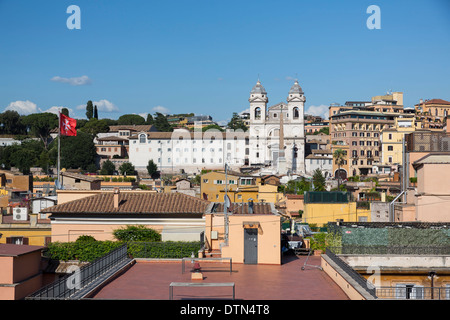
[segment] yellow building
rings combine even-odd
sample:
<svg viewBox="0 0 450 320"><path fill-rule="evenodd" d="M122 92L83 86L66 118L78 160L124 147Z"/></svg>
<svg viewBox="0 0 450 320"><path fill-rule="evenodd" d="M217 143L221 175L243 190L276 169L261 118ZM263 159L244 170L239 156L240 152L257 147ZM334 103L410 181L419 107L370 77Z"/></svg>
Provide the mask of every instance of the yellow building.
<svg viewBox="0 0 450 320"><path fill-rule="evenodd" d="M38 214L29 213L27 220L16 220L13 215L8 215L4 214L1 216L2 220L0 224L0 232L1 234L0 243L20 244L27 245L45 246L51 240L51 225L49 219L40 219Z"/></svg>
<svg viewBox="0 0 450 320"><path fill-rule="evenodd" d="M332 144L331 146L331 150L333 158L333 167L332 171L333 177L338 178L339 169L341 173L340 176L343 181L344 180L348 178L348 177L353 175L350 171L349 160L349 147L347 144L341 143L343 144ZM337 160L334 155L336 150L340 150L339 149L343 151L343 158L342 163L339 167Z"/></svg>
<svg viewBox="0 0 450 320"><path fill-rule="evenodd" d="M357 208L357 202L350 202L350 194L342 192L307 192L305 196L304 207L304 212L302 217L302 221L308 223L308 224L325 225L329 222L335 222L340 220L344 222L371 222L371 209L365 209Z"/></svg>
<svg viewBox="0 0 450 320"><path fill-rule="evenodd" d="M262 177L251 176L237 172L227 172L227 179L224 171L212 171L201 176L201 197L205 200L217 202L224 202L225 188L231 202L247 202L251 199L254 202L265 202L276 203L283 199L283 194L278 192L278 184L271 181L274 176L266 177L268 178Z"/></svg>
<svg viewBox="0 0 450 320"><path fill-rule="evenodd" d="M403 139L405 135L411 133L415 131L415 119L413 115L406 115L401 117L395 118L395 125L391 128L384 129L381 134L381 143L382 147L381 158L381 165L403 165Z"/></svg>

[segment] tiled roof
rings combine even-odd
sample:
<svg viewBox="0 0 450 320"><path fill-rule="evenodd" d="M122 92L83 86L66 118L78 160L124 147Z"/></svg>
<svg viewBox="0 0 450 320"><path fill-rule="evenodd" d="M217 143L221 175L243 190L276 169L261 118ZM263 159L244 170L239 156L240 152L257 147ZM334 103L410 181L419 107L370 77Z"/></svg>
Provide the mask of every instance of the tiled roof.
<svg viewBox="0 0 450 320"><path fill-rule="evenodd" d="M428 104L441 104L450 105L450 102L442 99L429 99L431 100L427 100L423 103Z"/></svg>
<svg viewBox="0 0 450 320"><path fill-rule="evenodd" d="M253 203L253 214L273 214L275 213L271 204L269 203L268 203L257 202ZM235 202L237 203L231 203L229 210L229 212L231 212L234 214L250 214L249 211L249 204L247 203L241 203ZM224 207L223 208L223 203L216 203L214 206L213 210L217 213L223 213Z"/></svg>
<svg viewBox="0 0 450 320"><path fill-rule="evenodd" d="M227 139L234 139L235 137L238 139L244 139L249 136L249 132L216 132L210 133L212 132L206 132L179 131L175 132L146 132L148 139L177 139L182 138L191 139L211 139L211 137L224 140ZM134 134L129 137L130 140L134 139L138 139L139 134Z"/></svg>
<svg viewBox="0 0 450 320"><path fill-rule="evenodd" d="M112 132L116 132L120 130L129 130L133 131L142 132L140 131L148 132L152 130L152 125L114 125L109 127L109 131Z"/></svg>
<svg viewBox="0 0 450 320"><path fill-rule="evenodd" d="M102 181L102 179L96 177L80 174L68 172L62 172L61 175L66 177L83 180L84 181L93 182L98 181Z"/></svg>
<svg viewBox="0 0 450 320"><path fill-rule="evenodd" d="M62 214L67 213L74 214L93 213L106 214L110 213L141 214L152 214L159 213L163 214L178 213L199 213L204 214L210 202L194 197L179 193L145 193L123 192L119 192L119 204L118 208L114 208L114 194L110 192L103 193L72 201L50 207L42 211L44 213L58 213Z"/></svg>

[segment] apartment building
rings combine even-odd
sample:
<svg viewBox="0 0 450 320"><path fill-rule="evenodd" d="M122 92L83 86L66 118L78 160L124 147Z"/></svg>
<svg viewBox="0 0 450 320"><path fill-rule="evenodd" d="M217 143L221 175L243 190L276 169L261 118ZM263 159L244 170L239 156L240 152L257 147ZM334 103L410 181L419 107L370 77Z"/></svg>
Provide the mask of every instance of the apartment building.
<svg viewBox="0 0 450 320"><path fill-rule="evenodd" d="M398 166L403 164L403 142L405 135L415 131L416 130L415 123L415 119L414 115L410 114L406 114L401 116L394 119L394 126L390 128L385 129L382 131L380 140L381 142L381 159L380 164L383 166L388 166L391 168L390 172L394 171L398 171Z"/></svg>
<svg viewBox="0 0 450 320"><path fill-rule="evenodd" d="M159 170L165 173L178 173L183 172L193 174L198 174L203 170L220 170L224 168L225 163L231 168L236 169L248 163L249 149L249 141L247 132L239 131L233 131L221 132L217 130L208 130L204 132L197 130L193 132L183 128L176 129L172 132L140 132L130 137L129 154L129 161L134 165L136 170L146 172L146 168L150 159L154 161L157 165Z"/></svg>
<svg viewBox="0 0 450 320"><path fill-rule="evenodd" d="M437 99L423 100L421 99L419 103L414 106L415 111L417 120L417 127L421 129L428 129L434 131L442 131L446 124L446 118L448 117L450 110L450 102L442 99Z"/></svg>
<svg viewBox="0 0 450 320"><path fill-rule="evenodd" d="M333 145L344 145L348 146L348 160L349 164L347 176L363 175L367 175L372 173L373 164L381 162L381 141L380 139L382 131L390 128L395 125L395 119L398 114L390 113L383 113L372 111L353 111L346 111L338 113L330 117L330 133Z"/></svg>

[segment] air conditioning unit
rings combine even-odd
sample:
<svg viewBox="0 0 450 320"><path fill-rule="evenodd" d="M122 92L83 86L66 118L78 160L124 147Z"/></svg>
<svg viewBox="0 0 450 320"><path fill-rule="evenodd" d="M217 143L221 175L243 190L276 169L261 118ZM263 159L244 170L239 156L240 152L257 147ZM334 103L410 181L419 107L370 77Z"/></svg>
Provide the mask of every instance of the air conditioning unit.
<svg viewBox="0 0 450 320"><path fill-rule="evenodd" d="M28 208L24 207L15 207L17 208L13 208L13 220L20 221L24 221L28 220Z"/></svg>

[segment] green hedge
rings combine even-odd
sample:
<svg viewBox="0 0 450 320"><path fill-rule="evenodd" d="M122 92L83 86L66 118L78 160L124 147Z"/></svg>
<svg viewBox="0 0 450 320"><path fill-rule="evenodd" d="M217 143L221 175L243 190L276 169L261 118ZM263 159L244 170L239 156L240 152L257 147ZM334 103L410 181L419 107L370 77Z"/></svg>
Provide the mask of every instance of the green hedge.
<svg viewBox="0 0 450 320"><path fill-rule="evenodd" d="M91 262L103 256L124 244L124 242L116 241L78 241L66 243L58 242L49 243L47 248L44 253L45 256L51 259L64 261L75 260ZM193 251L196 257L198 252L201 248L201 242L174 242L169 241L165 242L128 242L128 254L134 258L177 258L190 257Z"/></svg>
<svg viewBox="0 0 450 320"><path fill-rule="evenodd" d="M82 261L91 262L105 255L111 251L119 247L123 244L122 242L106 241L77 241L73 242L55 242L49 243L44 253L45 256L51 259L58 260L66 261L71 260L77 260Z"/></svg>
<svg viewBox="0 0 450 320"><path fill-rule="evenodd" d="M132 242L128 243L128 253L134 258L179 258L190 257L193 252L196 258L198 252L201 248L202 245L201 242L179 242L168 241L164 242Z"/></svg>
<svg viewBox="0 0 450 320"><path fill-rule="evenodd" d="M342 227L342 245L375 246L404 246L415 247L438 246L446 246L450 245L450 233L448 229L417 229L413 228L409 229L404 228L400 229L388 228L350 228Z"/></svg>

